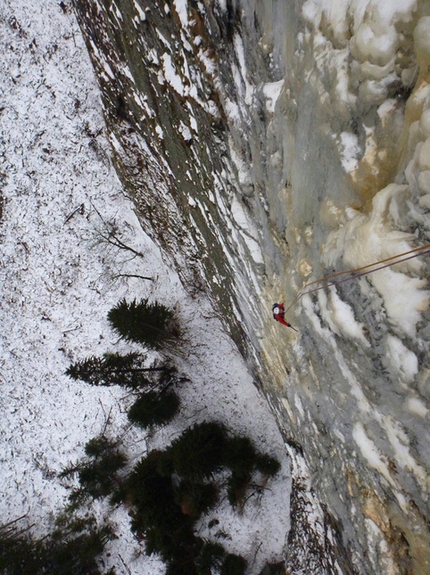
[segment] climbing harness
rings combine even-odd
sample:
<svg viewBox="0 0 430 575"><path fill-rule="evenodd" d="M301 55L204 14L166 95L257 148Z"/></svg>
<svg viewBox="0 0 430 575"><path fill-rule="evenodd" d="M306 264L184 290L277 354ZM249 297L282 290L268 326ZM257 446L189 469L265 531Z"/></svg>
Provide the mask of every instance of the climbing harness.
<svg viewBox="0 0 430 575"><path fill-rule="evenodd" d="M297 331L290 323L286 321L284 317L285 315L284 304L274 303L272 307L273 318L277 321L286 326L294 330L295 331Z"/></svg>

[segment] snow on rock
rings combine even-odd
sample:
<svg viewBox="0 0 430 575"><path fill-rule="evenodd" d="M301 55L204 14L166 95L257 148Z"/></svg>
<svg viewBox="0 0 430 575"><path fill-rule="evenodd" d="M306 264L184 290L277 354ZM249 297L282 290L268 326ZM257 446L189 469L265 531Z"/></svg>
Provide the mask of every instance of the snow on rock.
<svg viewBox="0 0 430 575"><path fill-rule="evenodd" d="M188 92L182 80L181 76L177 74L176 69L172 61L170 54L166 53L161 58L163 63L164 71L164 76L166 80L171 86L180 96L183 96Z"/></svg>
<svg viewBox="0 0 430 575"><path fill-rule="evenodd" d="M333 285L330 289L328 299L324 292L320 291L318 295L323 319L327 322L333 332L339 335L342 335L358 342L366 348L370 346L363 333L363 327L360 323L356 321L352 308L338 296Z"/></svg>
<svg viewBox="0 0 430 575"><path fill-rule="evenodd" d="M239 66L239 68L233 67L234 78L242 98L246 105L251 104L254 91L254 89L248 78L249 76L246 64L243 41L239 33L235 33L233 40L235 51ZM242 83L244 87L242 91Z"/></svg>
<svg viewBox="0 0 430 575"><path fill-rule="evenodd" d="M255 225L247 215L244 207L239 202L237 198L233 196L231 207L232 220L240 227L241 235L249 250L249 253L255 263L258 263L262 264L264 260L262 254L258 241L258 232Z"/></svg>
<svg viewBox="0 0 430 575"><path fill-rule="evenodd" d="M183 27L186 28L188 27L188 1L186 0L174 0L175 7Z"/></svg>
<svg viewBox="0 0 430 575"><path fill-rule="evenodd" d="M284 79L276 82L267 83L263 85L263 92L266 98L266 109L268 112L273 114L275 110L276 103L284 86Z"/></svg>
<svg viewBox="0 0 430 575"><path fill-rule="evenodd" d="M401 340L389 334L386 341L387 351L387 359L388 367L394 370L396 376L406 383L410 383L414 379L418 372L418 359L415 354L406 347Z"/></svg>
<svg viewBox="0 0 430 575"><path fill-rule="evenodd" d="M386 480L389 484L393 485L393 480L389 469L388 464L383 455L372 440L367 434L362 423L358 422L354 424L352 435L364 458L368 461L369 465L380 473Z"/></svg>
<svg viewBox="0 0 430 575"><path fill-rule="evenodd" d="M147 20L146 13L142 9L140 6L139 2L136 0L134 0L134 6L138 14L138 20L139 22L143 22Z"/></svg>
<svg viewBox="0 0 430 575"><path fill-rule="evenodd" d="M358 143L358 137L354 134L347 132L342 132L340 136L340 142L338 143L341 155L341 159L342 165L346 172L351 172L357 168L358 163L358 159L360 155L360 149Z"/></svg>

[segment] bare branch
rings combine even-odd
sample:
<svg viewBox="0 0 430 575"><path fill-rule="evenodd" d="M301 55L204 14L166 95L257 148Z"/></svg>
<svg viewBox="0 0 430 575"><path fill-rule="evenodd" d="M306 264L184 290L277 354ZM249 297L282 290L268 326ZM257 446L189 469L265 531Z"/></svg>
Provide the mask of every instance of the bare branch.
<svg viewBox="0 0 430 575"><path fill-rule="evenodd" d="M90 201L92 206L103 223L107 231L107 236L101 232L99 232L100 236L107 242L115 247L129 251L135 255L143 258L145 255L129 246L120 240L116 234L116 226L111 223L106 221L102 216L91 200Z"/></svg>

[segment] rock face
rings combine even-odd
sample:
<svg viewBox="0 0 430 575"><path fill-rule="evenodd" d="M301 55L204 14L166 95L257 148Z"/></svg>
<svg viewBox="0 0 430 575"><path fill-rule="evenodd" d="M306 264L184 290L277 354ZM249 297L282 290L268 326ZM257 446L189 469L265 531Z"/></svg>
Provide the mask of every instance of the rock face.
<svg viewBox="0 0 430 575"><path fill-rule="evenodd" d="M379 3L320 1L175 1L163 4L149 0L74 0L75 9L98 76L118 173L134 201L144 229L156 239L190 290L208 290L229 332L254 370L256 378L278 416L279 425L297 457L302 453L334 537L330 543L344 573L425 573L430 569L428 507L430 365L428 317L430 150L429 6L427 2ZM289 321L300 330L298 334L272 321L271 304L284 299Z"/></svg>

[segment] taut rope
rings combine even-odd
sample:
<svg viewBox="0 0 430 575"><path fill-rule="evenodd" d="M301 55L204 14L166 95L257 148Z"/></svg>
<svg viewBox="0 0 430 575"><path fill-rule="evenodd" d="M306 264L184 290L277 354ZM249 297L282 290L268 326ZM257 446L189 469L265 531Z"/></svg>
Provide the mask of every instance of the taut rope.
<svg viewBox="0 0 430 575"><path fill-rule="evenodd" d="M286 308L285 313L305 295L315 292L327 287L364 276L391 266L414 258L424 254L430 253L430 243L417 247L406 252L380 260L371 264L340 272L335 273L325 277L310 282L300 289L298 293L290 305ZM349 276L339 280L327 282L333 278L339 277L344 275ZM324 284L308 290L309 287L320 283Z"/></svg>

